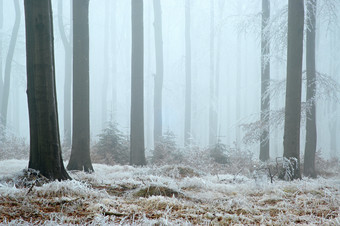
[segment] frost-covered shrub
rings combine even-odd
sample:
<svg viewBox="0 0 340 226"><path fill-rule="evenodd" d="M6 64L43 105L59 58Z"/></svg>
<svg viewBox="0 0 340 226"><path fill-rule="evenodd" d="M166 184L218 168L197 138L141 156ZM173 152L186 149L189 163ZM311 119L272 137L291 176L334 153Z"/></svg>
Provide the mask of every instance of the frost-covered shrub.
<svg viewBox="0 0 340 226"><path fill-rule="evenodd" d="M216 162L220 164L227 164L229 161L229 155L228 151L227 146L219 141L213 146L213 147L209 149L209 153L211 158Z"/></svg>
<svg viewBox="0 0 340 226"><path fill-rule="evenodd" d="M13 135L9 135L3 136L2 134L0 141L0 160L9 159L28 159L29 155L29 145L26 143L24 138L20 138Z"/></svg>
<svg viewBox="0 0 340 226"><path fill-rule="evenodd" d="M340 169L340 163L338 158L336 157L332 157L331 159L327 159L323 158L320 150L316 152L315 161L315 166L317 174L318 175L325 177L329 177L337 175L339 175Z"/></svg>
<svg viewBox="0 0 340 226"><path fill-rule="evenodd" d="M175 138L176 138L173 132L169 131L167 131L160 139L160 141L156 143L155 148L152 152L151 162L154 164L159 164L168 163L166 164L180 163L183 156L182 155L179 151L176 144Z"/></svg>
<svg viewBox="0 0 340 226"><path fill-rule="evenodd" d="M128 164L129 160L129 142L122 133L117 127L117 124L110 122L106 128L102 132L99 136L99 141L93 146L91 154L92 161L95 162L109 164Z"/></svg>
<svg viewBox="0 0 340 226"><path fill-rule="evenodd" d="M290 181L299 177L299 172L296 172L296 170L300 170L299 162L298 159L294 158L295 157L287 158L283 157L282 164L279 164L278 169L279 167L279 179Z"/></svg>

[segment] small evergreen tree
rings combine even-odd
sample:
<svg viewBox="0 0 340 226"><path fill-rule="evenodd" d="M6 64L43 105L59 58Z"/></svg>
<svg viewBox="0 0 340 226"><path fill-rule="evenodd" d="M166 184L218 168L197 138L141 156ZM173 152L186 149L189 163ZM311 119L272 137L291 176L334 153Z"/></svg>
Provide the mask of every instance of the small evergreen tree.
<svg viewBox="0 0 340 226"><path fill-rule="evenodd" d="M96 153L100 159L103 159L106 164L114 164L112 163L121 164L129 164L129 148L128 141L117 127L117 123L109 122L108 127L103 130L101 134L98 135L99 139L98 143L94 146Z"/></svg>

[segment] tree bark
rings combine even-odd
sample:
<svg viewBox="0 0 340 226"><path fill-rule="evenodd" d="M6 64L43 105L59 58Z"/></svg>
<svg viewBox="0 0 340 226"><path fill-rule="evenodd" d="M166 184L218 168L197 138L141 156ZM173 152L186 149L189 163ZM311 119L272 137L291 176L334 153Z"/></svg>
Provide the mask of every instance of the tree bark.
<svg viewBox="0 0 340 226"><path fill-rule="evenodd" d="M186 85L185 92L185 105L184 134L184 143L185 147L190 145L191 125L191 42L190 21L190 0L185 0L185 77L186 75L185 81Z"/></svg>
<svg viewBox="0 0 340 226"><path fill-rule="evenodd" d="M154 10L154 18L155 42L156 70L156 74L154 78L154 86L155 84L154 93L154 147L159 142L162 135L162 100L163 78L163 73L164 69L163 60L163 45L162 22L162 16L161 5L160 0L153 0Z"/></svg>
<svg viewBox="0 0 340 226"><path fill-rule="evenodd" d="M130 142L130 165L145 165L146 163L145 155L144 134L144 108L143 104L144 98L143 76L144 72L144 50L143 17L143 0L131 0L131 11L132 33L132 43L131 66L131 105Z"/></svg>
<svg viewBox="0 0 340 226"><path fill-rule="evenodd" d="M316 86L315 79L316 81L315 50L316 24L316 0L307 0L307 23L306 48L306 64L307 82L307 86L306 88L307 92L306 97L306 101L311 104L310 109L306 113L306 139L304 161L304 175L309 177L316 178L315 163L315 158L317 138L316 119L316 105L315 100Z"/></svg>
<svg viewBox="0 0 340 226"><path fill-rule="evenodd" d="M215 37L214 33L215 33L214 27L215 22L214 21L214 0L211 0L210 3L210 90L210 96L209 117L209 145L213 145L217 143L217 105L216 88L215 86L216 84L214 59L215 55Z"/></svg>
<svg viewBox="0 0 340 226"><path fill-rule="evenodd" d="M71 147L71 95L72 75L72 57L71 40L71 36L72 30L70 30L70 35L69 39L67 38L64 25L63 22L63 1L58 1L58 20L59 30L64 48L65 54L65 62L64 60L65 66L64 95L64 143L67 147Z"/></svg>
<svg viewBox="0 0 340 226"><path fill-rule="evenodd" d="M262 0L262 15L261 38L261 121L264 122L264 130L260 138L260 155L259 157L261 161L265 161L269 160L270 156L269 152L270 142L269 136L270 132L269 120L270 102L270 98L268 94L266 98L264 94L268 91L270 82L270 57L269 59L270 52L270 48L269 35L265 30L268 25L270 17L270 0Z"/></svg>
<svg viewBox="0 0 340 226"><path fill-rule="evenodd" d="M73 170L83 170L86 172L93 172L93 169L90 156L90 126L89 103L89 27L88 18L89 0L73 0L73 46L73 103L73 124L72 147L70 160L66 169Z"/></svg>
<svg viewBox="0 0 340 226"><path fill-rule="evenodd" d="M29 168L39 170L41 174L50 179L55 180L61 180L70 179L64 167L61 154L60 138L59 133L55 78L54 54L53 33L53 25L51 4L51 0L24 0L25 12L26 29L27 79L27 92L29 112L30 132L30 149Z"/></svg>
<svg viewBox="0 0 340 226"><path fill-rule="evenodd" d="M101 116L102 122L102 129L106 128L107 124L107 110L108 112L107 104L108 92L108 88L109 82L108 84L109 72L109 48L110 30L109 26L110 14L110 0L106 0L105 3L105 17L104 28L105 26L104 35L104 72L103 76L102 93L101 99L102 103L102 118Z"/></svg>
<svg viewBox="0 0 340 226"><path fill-rule="evenodd" d="M291 161L292 168L291 177L290 179L296 179L301 178L300 165L300 129L301 107L301 91L302 69L303 45L304 19L304 0L289 0L288 5L288 39L287 62L287 77L286 92L284 138L284 152L283 156Z"/></svg>
<svg viewBox="0 0 340 226"><path fill-rule="evenodd" d="M11 36L8 52L6 59L4 78L4 82L3 89L1 107L1 122L4 128L6 128L7 124L7 119L8 105L9 99L10 81L12 65L13 57L16 44L18 36L18 30L19 32L21 14L20 11L19 0L14 0L15 16L15 20Z"/></svg>
<svg viewBox="0 0 340 226"><path fill-rule="evenodd" d="M112 19L112 23L110 27L111 29L111 40L112 46L111 44L112 52L112 73L112 106L112 121L117 121L117 73L117 60L116 49L117 41L116 37L117 31L116 33L117 27L116 17L117 11L117 1L112 1L113 6Z"/></svg>
<svg viewBox="0 0 340 226"><path fill-rule="evenodd" d="M0 106L2 106L3 82L3 63L2 65L3 57L3 0L0 0Z"/></svg>

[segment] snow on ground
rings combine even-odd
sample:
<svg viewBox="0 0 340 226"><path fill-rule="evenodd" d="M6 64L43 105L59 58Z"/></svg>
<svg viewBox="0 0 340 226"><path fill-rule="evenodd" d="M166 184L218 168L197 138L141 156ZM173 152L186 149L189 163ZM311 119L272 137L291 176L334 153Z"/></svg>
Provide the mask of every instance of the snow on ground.
<svg viewBox="0 0 340 226"><path fill-rule="evenodd" d="M292 182L276 181L272 184L263 174L258 177L226 174L222 175L211 175L198 170L182 166L167 166L159 167L151 166L139 168L128 166L110 166L98 164L94 164L95 173L87 174L80 172L70 172L71 177L75 180L67 181L46 183L41 186L26 183L20 183L23 179L24 170L27 166L27 160L5 160L0 162L0 225L53 225L57 224L102 225L112 224L135 225L190 225L199 224L207 225L244 224L276 224L280 225L293 224L321 224L340 225L340 178L319 178L314 180L306 178Z"/></svg>

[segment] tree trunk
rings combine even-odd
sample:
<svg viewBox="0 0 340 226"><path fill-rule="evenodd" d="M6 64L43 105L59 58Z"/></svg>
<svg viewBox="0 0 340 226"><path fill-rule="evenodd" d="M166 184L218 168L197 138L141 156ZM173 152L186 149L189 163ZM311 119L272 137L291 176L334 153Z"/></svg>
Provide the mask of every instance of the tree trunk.
<svg viewBox="0 0 340 226"><path fill-rule="evenodd" d="M88 18L89 0L73 0L73 46L73 103L73 124L72 147L70 160L66 169L73 170L83 170L86 172L90 172L94 171L92 165L90 155L90 126L89 103L89 27Z"/></svg>
<svg viewBox="0 0 340 226"><path fill-rule="evenodd" d="M111 40L112 46L111 44L112 50L112 73L112 115L111 117L112 121L117 121L116 117L117 109L117 65L116 46L116 38L117 34L116 30L117 25L116 21L117 7L117 1L113 1L112 4L113 4L112 19L112 23L110 27L111 29Z"/></svg>
<svg viewBox="0 0 340 226"><path fill-rule="evenodd" d="M108 112L107 103L108 91L109 63L109 43L110 35L109 31L110 31L109 25L110 15L110 0L106 0L105 3L105 9L104 36L104 69L103 80L103 84L101 88L102 94L101 98L102 104L102 118L101 116L102 124L102 129L106 128L107 120L107 110Z"/></svg>
<svg viewBox="0 0 340 226"><path fill-rule="evenodd" d="M243 44L240 36L240 32L238 32L237 37L237 63L237 70L236 87L237 91L236 92L236 120L237 124L241 123L240 122L241 116L241 103L242 99L241 94L241 78L242 74L241 63L241 55L242 53L241 44ZM241 140L241 135L240 126L238 125L236 127L236 142L237 148L240 148ZM241 13L241 4L244 4L240 1L239 0L237 4L238 9L237 10L239 16Z"/></svg>
<svg viewBox="0 0 340 226"><path fill-rule="evenodd" d="M288 7L288 39L287 62L287 77L286 92L284 138L284 152L283 156L291 161L291 175L290 179L294 179L301 178L300 167L300 129L301 107L301 91L302 69L303 47L304 17L304 0L289 0Z"/></svg>
<svg viewBox="0 0 340 226"><path fill-rule="evenodd" d="M185 117L184 122L185 126L184 131L184 142L185 146L189 146L190 145L191 125L191 42L190 21L190 0L185 0L185 72L186 76L185 81L186 85L185 92Z"/></svg>
<svg viewBox="0 0 340 226"><path fill-rule="evenodd" d="M268 91L270 82L270 59L269 57L270 53L270 49L269 34L265 30L268 24L270 17L270 4L269 0L262 0L262 15L261 38L261 121L264 122L264 130L261 135L260 142L260 155L259 157L261 161L268 161L270 156L269 152L270 142L269 137L270 131L269 120L270 102L270 98L268 94L266 98L264 94Z"/></svg>
<svg viewBox="0 0 340 226"><path fill-rule="evenodd" d="M3 63L2 65L3 57L3 0L0 0L0 106L2 106L3 82Z"/></svg>
<svg viewBox="0 0 340 226"><path fill-rule="evenodd" d="M11 36L8 52L6 59L4 78L4 83L3 87L1 111L1 121L4 128L6 128L7 124L7 116L9 97L10 81L12 65L13 57L16 44L18 36L18 30L19 32L21 14L20 11L19 0L14 0L15 16L15 20Z"/></svg>
<svg viewBox="0 0 340 226"><path fill-rule="evenodd" d="M131 119L130 124L131 128L130 141L131 145L130 150L130 165L145 165L146 163L145 155L144 136L144 111L143 102L144 92L143 88L144 52L143 15L143 0L131 0L131 7L132 37L132 44L131 67Z"/></svg>
<svg viewBox="0 0 340 226"><path fill-rule="evenodd" d="M51 4L51 0L24 0L25 11L26 31L27 73L27 91L29 112L30 132L30 149L29 168L39 170L41 174L50 179L55 180L61 180L70 179L64 167L61 154L60 138L59 133L55 78L54 54L53 35L53 25Z"/></svg>
<svg viewBox="0 0 340 226"><path fill-rule="evenodd" d="M317 138L316 121L316 106L315 100L316 86L315 79L316 81L315 50L316 21L316 0L307 0L307 24L306 49L306 62L307 84L307 88L306 101L311 104L310 110L307 110L306 115L306 139L304 161L304 175L306 176L316 178L315 163L315 158Z"/></svg>
<svg viewBox="0 0 340 226"><path fill-rule="evenodd" d="M72 30L70 30L70 35L69 39L67 38L64 25L63 22L63 1L58 1L58 20L59 30L64 48L65 54L65 69L64 92L64 143L67 147L71 147L71 95L72 75L72 57L71 40L71 36Z"/></svg>
<svg viewBox="0 0 340 226"><path fill-rule="evenodd" d="M221 49L221 43L222 45L221 36L221 28L219 27L217 39L217 43L216 62L216 70L215 89L215 95L216 109L217 113L218 113L219 107L219 91L220 77ZM225 5L225 0L219 0L219 21L222 22L223 18L224 7ZM220 115L218 114L216 116L216 122L218 122ZM217 128L217 137L219 136L220 128ZM217 142L219 139L218 137ZM217 124L216 127L218 126Z"/></svg>
<svg viewBox="0 0 340 226"><path fill-rule="evenodd" d="M153 0L154 10L154 24L155 34L156 68L156 74L154 78L154 86L155 84L154 93L154 145L156 146L157 142L159 142L162 135L162 100L163 78L163 73L164 69L163 60L163 46L162 23L162 16L161 5L160 0Z"/></svg>
<svg viewBox="0 0 340 226"><path fill-rule="evenodd" d="M213 145L217 143L217 112L216 89L215 85L216 85L214 61L215 45L214 28L215 24L214 19L214 0L211 0L210 3L210 90L210 96L209 117L209 145Z"/></svg>

